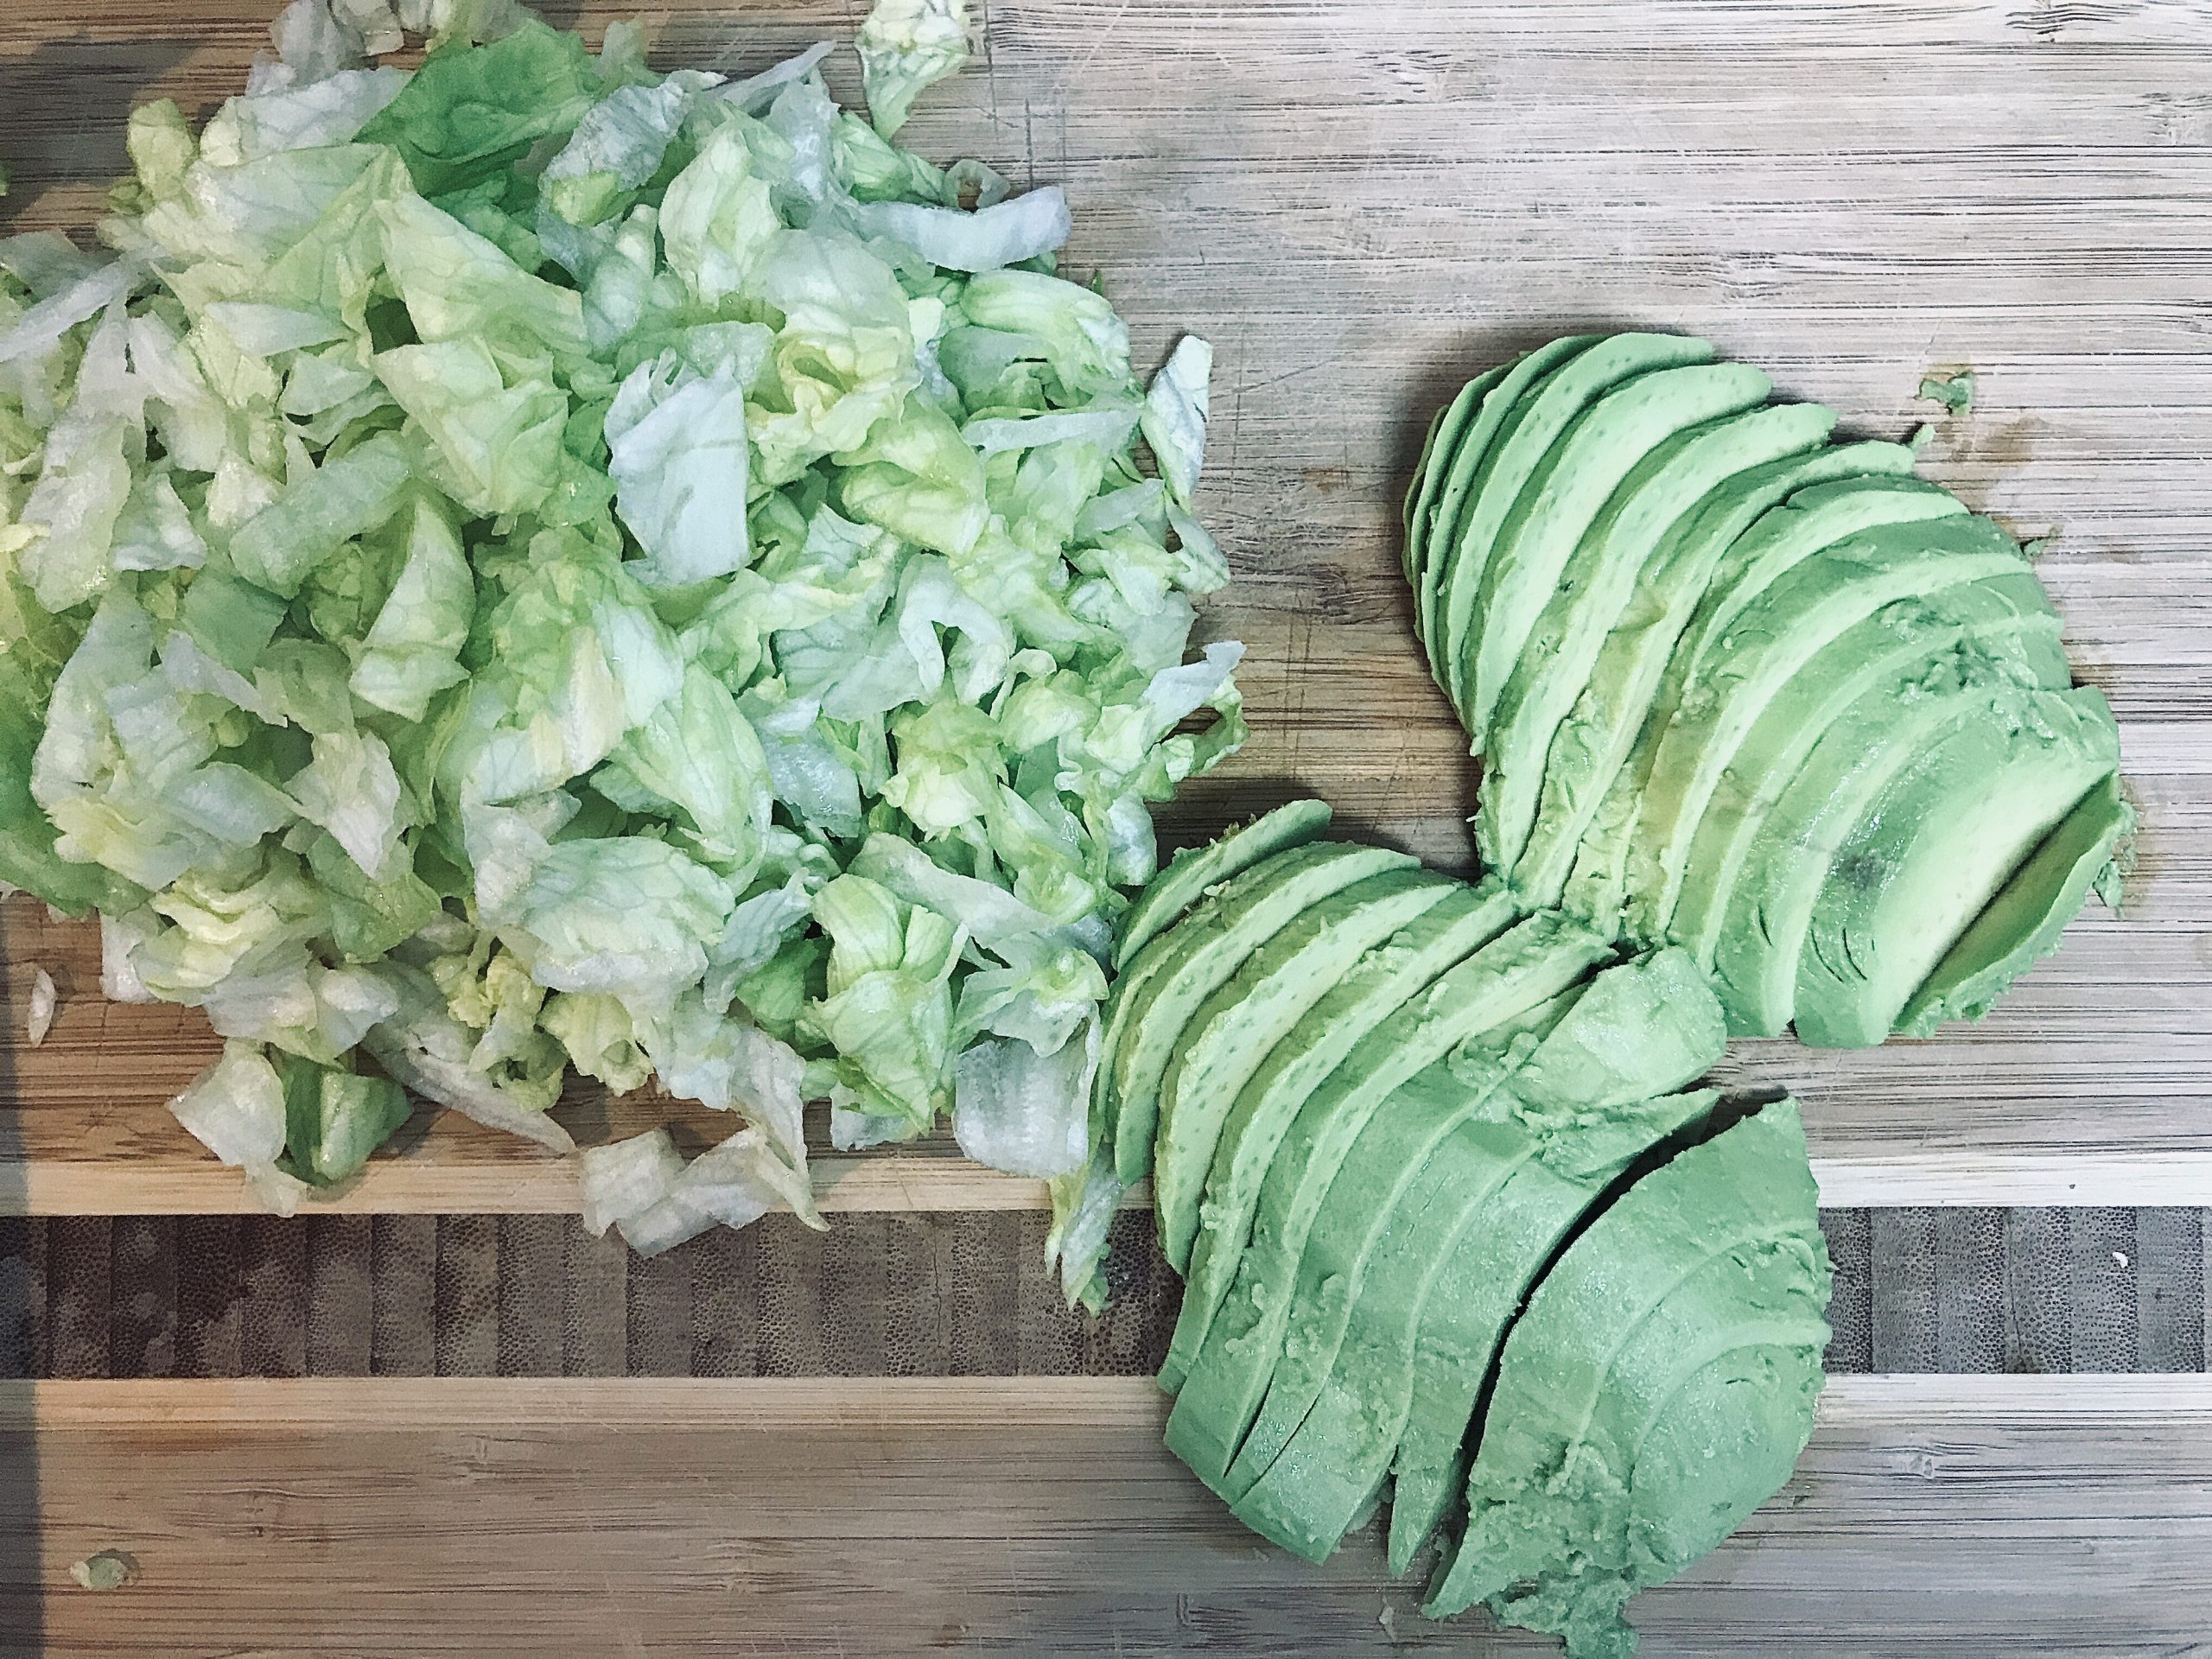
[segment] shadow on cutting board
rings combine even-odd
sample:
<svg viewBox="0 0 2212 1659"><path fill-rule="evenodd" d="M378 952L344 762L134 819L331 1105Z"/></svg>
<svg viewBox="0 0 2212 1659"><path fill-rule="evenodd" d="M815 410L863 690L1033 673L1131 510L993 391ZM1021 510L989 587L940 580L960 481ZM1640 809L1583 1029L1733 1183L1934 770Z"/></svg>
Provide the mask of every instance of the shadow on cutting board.
<svg viewBox="0 0 2212 1659"><path fill-rule="evenodd" d="M43 1631L39 1541L39 1495L35 1437L16 1406L29 1393L36 1367L33 1346L39 1300L35 1224L23 1217L22 1146L15 1105L17 1096L13 1034L22 1028L22 1010L7 975L0 974L0 1659L31 1659L43 1649ZM0 964L12 960L10 906L0 905Z"/></svg>

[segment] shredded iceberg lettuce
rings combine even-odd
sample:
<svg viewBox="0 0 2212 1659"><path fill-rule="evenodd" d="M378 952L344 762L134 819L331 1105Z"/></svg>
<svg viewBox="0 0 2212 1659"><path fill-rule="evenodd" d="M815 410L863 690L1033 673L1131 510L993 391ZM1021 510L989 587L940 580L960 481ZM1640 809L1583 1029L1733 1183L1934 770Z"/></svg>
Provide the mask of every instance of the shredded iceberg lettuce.
<svg viewBox="0 0 2212 1659"><path fill-rule="evenodd" d="M1203 453L1211 348L1185 339L1147 387L1109 301L1057 270L1071 219L1058 188L1019 194L977 162L942 168L889 143L918 92L967 62L974 42L961 0L882 0L859 34L870 118L839 111L821 79L827 44L745 78L646 68L640 30L616 24L596 54L510 0L291 0L249 82L198 130L165 101L135 111L100 260L48 233L0 238L0 880L101 922L103 991L202 1008L225 1054L174 1103L182 1122L279 1208L354 1176L409 1114L406 1092L569 1153L554 1107L572 1071L620 1092L648 1084L738 1120L720 1146L688 1160L664 1132L581 1154L588 1220L651 1250L779 1208L816 1223L800 1103L826 1096L839 1147L911 1140L950 1116L961 1147L1003 1169L1081 1184L1086 1096L1116 921L1155 865L1149 810L1243 741L1233 643L1188 656L1194 607L1229 571L1191 509ZM1079 1255L1112 1211L1109 1193L1055 1234ZM430 38L419 69L373 63L414 35Z"/></svg>

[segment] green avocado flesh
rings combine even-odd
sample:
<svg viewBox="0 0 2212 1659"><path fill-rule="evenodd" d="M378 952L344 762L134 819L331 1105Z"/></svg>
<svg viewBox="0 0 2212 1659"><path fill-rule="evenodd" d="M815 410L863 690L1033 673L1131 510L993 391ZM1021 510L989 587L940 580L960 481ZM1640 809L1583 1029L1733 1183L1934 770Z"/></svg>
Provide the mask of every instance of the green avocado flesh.
<svg viewBox="0 0 2212 1659"><path fill-rule="evenodd" d="M1463 427L1447 450L1440 445L1431 468L1441 476L1422 547L1415 556L1422 568L1415 611L1433 674L1447 691L1454 669L1444 646L1446 637L1457 639L1474 601L1474 587L1466 588L1465 605L1456 604L1452 588L1466 510L1478 487L1500 435L1529 390L1595 341L1596 336L1563 338L1524 355L1493 376L1481 377L1474 385L1480 395L1467 410ZM1491 522L1486 533L1494 537L1497 524Z"/></svg>
<svg viewBox="0 0 2212 1659"><path fill-rule="evenodd" d="M1430 650L1442 671L1442 683L1465 719L1470 705L1468 672L1478 641L1471 633L1494 550L1522 494L1570 423L1609 389L1647 372L1705 362L1713 355L1708 342L1664 334L1622 334L1592 344L1573 340L1574 353L1529 386L1505 411L1473 470L1459 520L1441 533L1448 564L1441 572ZM1512 376L1493 391L1491 401L1503 403L1514 386ZM1523 362L1546 360L1548 348Z"/></svg>
<svg viewBox="0 0 2212 1659"><path fill-rule="evenodd" d="M1512 886L1531 909L1560 903L1586 832L1636 742L1673 651L1712 575L1736 538L1769 508L1808 485L1882 470L1910 471L1912 454L1900 445L1862 443L1827 448L1746 469L1720 486L1669 529L1636 579L1624 607L1599 646L1570 710L1549 741L1535 826L1512 870ZM1580 893L1606 893L1608 900L1570 905L1587 920L1606 916L1601 931L1616 931L1618 882L1585 879Z"/></svg>
<svg viewBox="0 0 2212 1659"><path fill-rule="evenodd" d="M1255 1533L1316 1562L1384 1508L1393 1571L1444 1540L1425 1611L1444 1618L1483 1603L1499 1621L1564 1636L1569 1659L1624 1659L1636 1645L1624 1606L1712 1548L1786 1481L1809 1435L1826 1345L1829 1270L1797 1104L1730 1105L1699 1084L1736 1035L1860 1046L1980 1016L2058 941L2092 891L2113 900L2134 828L2111 709L2075 680L2051 598L2009 532L1916 473L1907 445L1834 440L1833 410L1770 400L1768 378L1687 337L1640 334L1555 340L1469 383L1433 420L1404 505L1404 569L1430 664L1484 766L1473 833L1480 883L1453 881L1396 855L1319 841L1326 818L1279 814L1172 867L1135 907L1093 1092L1094 1145L1117 1192L1151 1168L1161 1249L1187 1283L1161 1376L1169 1447Z"/></svg>
<svg viewBox="0 0 2212 1659"><path fill-rule="evenodd" d="M2011 538L1988 521L1961 517L1943 521L1884 526L1832 545L1797 564L1737 615L1705 672L1690 680L1658 745L1631 842L1627 926L1632 938L1664 938L1692 839L1716 786L1767 701L1842 632L1888 606L1991 576L2015 574L2031 589L2036 579Z"/></svg>
<svg viewBox="0 0 2212 1659"><path fill-rule="evenodd" d="M2123 842L2136 825L2116 772L2105 777L2037 849L1920 986L1896 1022L1898 1032L1924 1037L1946 1020L1979 1019L2018 975L2057 948L2060 932L2082 906L2089 891L2105 881Z"/></svg>
<svg viewBox="0 0 2212 1659"><path fill-rule="evenodd" d="M2056 616L2039 583L2026 573L2015 573L1891 604L1846 632L1792 677L1760 713L1719 779L1690 842L1669 929L1708 969L1750 845L1780 798L1805 767L1814 747L1847 713L1853 723L1837 747L1871 751L1888 742L1891 730L1919 705L1974 687L2063 688L2070 680Z"/></svg>
<svg viewBox="0 0 2212 1659"><path fill-rule="evenodd" d="M1121 1016L1113 1060L1124 1077L1158 1019L1174 1023L1156 1134L1163 1231L1188 1241L1186 1297L1161 1382L1175 1395L1168 1445L1257 1532L1312 1560L1325 1557L1389 1496L1391 1558L1399 1570L1465 1502L1471 1460L1522 1312L1584 1236L1713 1131L1714 1093L1682 1090L1719 1058L1727 1035L1722 1008L1690 954L1671 946L1621 963L1610 942L1554 910L1523 916L1496 879L1469 886L1399 861L1356 875L1357 848L1312 842L1255 863L1189 909L1146 947L1127 979L1149 1004ZM1177 1001L1171 992L1205 964L1208 993ZM1134 1084L1123 1083L1123 1122L1135 1122ZM1338 884L1294 907L1291 899L1333 877ZM1685 1488L1710 1473L1686 1466Z"/></svg>
<svg viewBox="0 0 2212 1659"><path fill-rule="evenodd" d="M1831 1277L1797 1109L1788 1100L1766 1108L1638 1182L1570 1245L1537 1287L1505 1343L1468 1480L1466 1526L1436 1577L1425 1611L1440 1617L1486 1600L1500 1620L1563 1635L1573 1659L1610 1659L1634 1649L1620 1610L1637 1590L1671 1577L1713 1548L1785 1481L1809 1436L1828 1331L1823 1315Z"/></svg>
<svg viewBox="0 0 2212 1659"><path fill-rule="evenodd" d="M1473 660L1462 667L1463 689L1471 689L1461 709L1478 754L1490 752L1490 716L1540 613L1554 594L1571 555L1611 497L1651 449L1690 427L1758 407L1772 388L1765 375L1745 365L1700 364L1647 372L1612 388L1574 420L1529 479L1498 536L1478 595L1477 627L1466 644Z"/></svg>
<svg viewBox="0 0 2212 1659"><path fill-rule="evenodd" d="M1172 931L1157 938L1138 957L1118 988L1108 1020L1095 1087L1103 1092L1102 1119L1113 1133L1119 1179L1131 1184L1149 1168L1158 1088L1184 1027L1198 1005L1236 971L1249 956L1315 904L1347 887L1385 870L1415 867L1409 855L1377 849L1320 842L1298 846L1262 861L1223 886Z"/></svg>
<svg viewBox="0 0 2212 1659"><path fill-rule="evenodd" d="M1162 1247L1179 1272L1186 1270L1203 1185L1224 1124L1240 1092L1274 1046L1362 957L1444 900L1457 887L1446 878L1417 868L1387 871L1344 889L1303 914L1255 953L1192 1014L1160 1084L1154 1172L1154 1209Z"/></svg>
<svg viewBox="0 0 2212 1659"><path fill-rule="evenodd" d="M1308 798L1292 802L1205 846L1182 853L1153 880L1123 918L1114 958L1116 971L1126 971L1142 949L1204 898L1208 890L1278 852L1317 838L1328 826L1332 814L1327 804Z"/></svg>
<svg viewBox="0 0 2212 1659"><path fill-rule="evenodd" d="M1435 595L1434 568L1431 555L1433 532L1442 513L1445 493L1455 462L1465 455L1471 466L1479 451L1471 454L1466 447L1467 431L1495 387L1514 372L1510 364L1491 371L1467 384L1454 400L1440 412L1428 435L1421 466L1406 500L1404 563L1406 577L1416 598L1415 618L1417 633L1425 644L1430 637Z"/></svg>
<svg viewBox="0 0 2212 1659"><path fill-rule="evenodd" d="M1363 1130L1334 1179L1306 1246L1282 1344L1262 1407L1220 1487L1249 1525L1304 1554L1326 1554L1389 1467L1393 1444L1403 1440L1394 1531L1408 1515L1408 1470L1440 1477L1458 1450L1497 1332L1562 1228L1584 1213L1592 1192L1680 1120L1680 1105L1650 1099L1696 1077L1719 1058L1725 1039L1719 1007L1686 956L1673 950L1599 973L1570 1007L1523 1034L1493 1033L1407 1084ZM1475 1291L1449 1295L1413 1351L1414 1325L1451 1243L1479 1212L1481 1225L1466 1243L1473 1258L1452 1282ZM1505 1192L1557 1219L1554 1227L1504 1225ZM1450 1486L1438 1478L1430 1481L1440 1509ZM1579 1181L1579 1202L1555 1201ZM1543 1168L1516 1176L1531 1157Z"/></svg>
<svg viewBox="0 0 2212 1659"><path fill-rule="evenodd" d="M1268 1165L1228 1293L1212 1314L1198 1354L1185 1378L1166 1430L1170 1446L1205 1480L1220 1479L1257 1410L1287 1312L1287 1294L1315 1213L1352 1141L1396 1087L1468 1039L1513 1020L1573 985L1607 952L1605 943L1557 915L1547 913L1516 925L1423 991L1370 1033L1301 1106Z"/></svg>
<svg viewBox="0 0 2212 1659"><path fill-rule="evenodd" d="M1882 1042L1905 1005L1937 963L2030 855L2120 762L2116 733L2101 693L2086 689L2032 695L2012 724L1986 718L1956 728L1885 791L1831 861L1798 963L1794 1021L1801 1040L1818 1046L1862 1046Z"/></svg>
<svg viewBox="0 0 2212 1659"><path fill-rule="evenodd" d="M1362 958L1274 1048L1240 1091L1219 1135L1204 1190L1181 1311L1160 1376L1163 1388L1175 1389L1203 1342L1214 1311L1227 1293L1246 1238L1260 1186L1278 1147L1305 1101L1368 1034L1447 970L1494 938L1513 919L1513 906L1500 885L1487 882L1454 893Z"/></svg>
<svg viewBox="0 0 2212 1659"><path fill-rule="evenodd" d="M1637 578L1666 533L1713 491L1751 467L1796 454L1824 442L1835 417L1820 406L1797 404L1740 413L1678 433L1640 460L1567 563L1497 699L1485 761L1476 844L1486 865L1513 872L1519 890L1517 863L1529 836L1552 739L1592 675L1599 652L1623 613Z"/></svg>

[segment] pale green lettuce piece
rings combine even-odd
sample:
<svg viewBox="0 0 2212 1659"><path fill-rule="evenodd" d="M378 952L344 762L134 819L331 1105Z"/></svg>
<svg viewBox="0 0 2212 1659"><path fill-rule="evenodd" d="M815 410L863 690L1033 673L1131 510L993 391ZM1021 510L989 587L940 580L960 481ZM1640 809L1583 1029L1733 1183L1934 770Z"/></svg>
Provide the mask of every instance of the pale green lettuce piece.
<svg viewBox="0 0 2212 1659"><path fill-rule="evenodd" d="M931 264L945 270L976 273L995 270L1058 251L1071 233L1072 220L1064 193L1057 187L1046 187L970 213L944 205L886 200L861 203L849 211L849 221L863 236L885 238L909 247Z"/></svg>
<svg viewBox="0 0 2212 1659"><path fill-rule="evenodd" d="M390 143L404 159L418 189L429 195L457 189L504 170L542 138L572 130L591 107L598 90L597 77L578 35L554 31L527 17L485 49L464 51L454 40L431 54L405 87L358 136L365 143ZM451 34L464 37L484 25L474 14L492 9L485 0L433 0ZM510 16L519 8L505 3L496 9Z"/></svg>
<svg viewBox="0 0 2212 1659"><path fill-rule="evenodd" d="M659 227L669 267L699 302L710 307L743 289L784 226L772 206L767 181L758 174L746 132L734 121L717 127L671 183L659 208Z"/></svg>
<svg viewBox="0 0 2212 1659"><path fill-rule="evenodd" d="M364 639L348 683L353 693L365 702L413 721L423 720L433 696L467 677L458 658L472 626L475 600L474 579L462 544L448 515L429 500L418 500L412 510L404 564Z"/></svg>
<svg viewBox="0 0 2212 1659"><path fill-rule="evenodd" d="M856 42L861 61L865 92L874 127L884 138L889 139L903 126L914 99L927 87L965 67L971 54L971 29L965 0L878 0L860 29Z"/></svg>
<svg viewBox="0 0 2212 1659"><path fill-rule="evenodd" d="M404 446L394 435L379 434L308 472L241 526L229 542L229 556L234 570L247 581L288 598L296 594L309 572L350 540L381 525L400 508L415 475Z"/></svg>
<svg viewBox="0 0 2212 1659"><path fill-rule="evenodd" d="M748 453L744 386L729 374L703 378L687 373L671 352L652 365L642 365L624 381L604 422L617 511L645 555L629 566L631 575L651 588L677 587L727 575L752 562L747 518Z"/></svg>
<svg viewBox="0 0 2212 1659"><path fill-rule="evenodd" d="M811 233L784 229L769 238L747 290L783 316L770 361L773 384L760 392L750 415L760 483L772 487L789 482L819 458L860 449L881 418L898 410L919 378L907 300L891 269L855 238L832 232Z"/></svg>
<svg viewBox="0 0 2212 1659"><path fill-rule="evenodd" d="M965 941L964 931L927 906L906 905L876 882L846 874L828 883L813 898L814 916L832 942L825 998L809 1005L804 1024L837 1051L836 1074L870 1116L900 1116L925 1128L950 1102L952 999L949 982Z"/></svg>
<svg viewBox="0 0 2212 1659"><path fill-rule="evenodd" d="M1194 493L1203 465L1206 427L1210 410L1209 385L1214 353L1210 344L1196 335L1185 335L1154 378L1147 393L1141 423L1144 437L1158 461L1160 475L1179 505L1187 506Z"/></svg>

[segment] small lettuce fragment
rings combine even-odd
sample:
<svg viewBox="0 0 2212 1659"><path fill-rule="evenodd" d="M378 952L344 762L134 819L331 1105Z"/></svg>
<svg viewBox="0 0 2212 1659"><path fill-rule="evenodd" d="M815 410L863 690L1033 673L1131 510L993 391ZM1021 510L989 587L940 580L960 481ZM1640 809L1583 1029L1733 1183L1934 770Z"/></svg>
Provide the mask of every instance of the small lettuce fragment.
<svg viewBox="0 0 2212 1659"><path fill-rule="evenodd" d="M966 0L878 0L861 26L856 42L861 61L865 92L874 130L887 141L903 126L914 99L927 87L965 67L973 52Z"/></svg>

